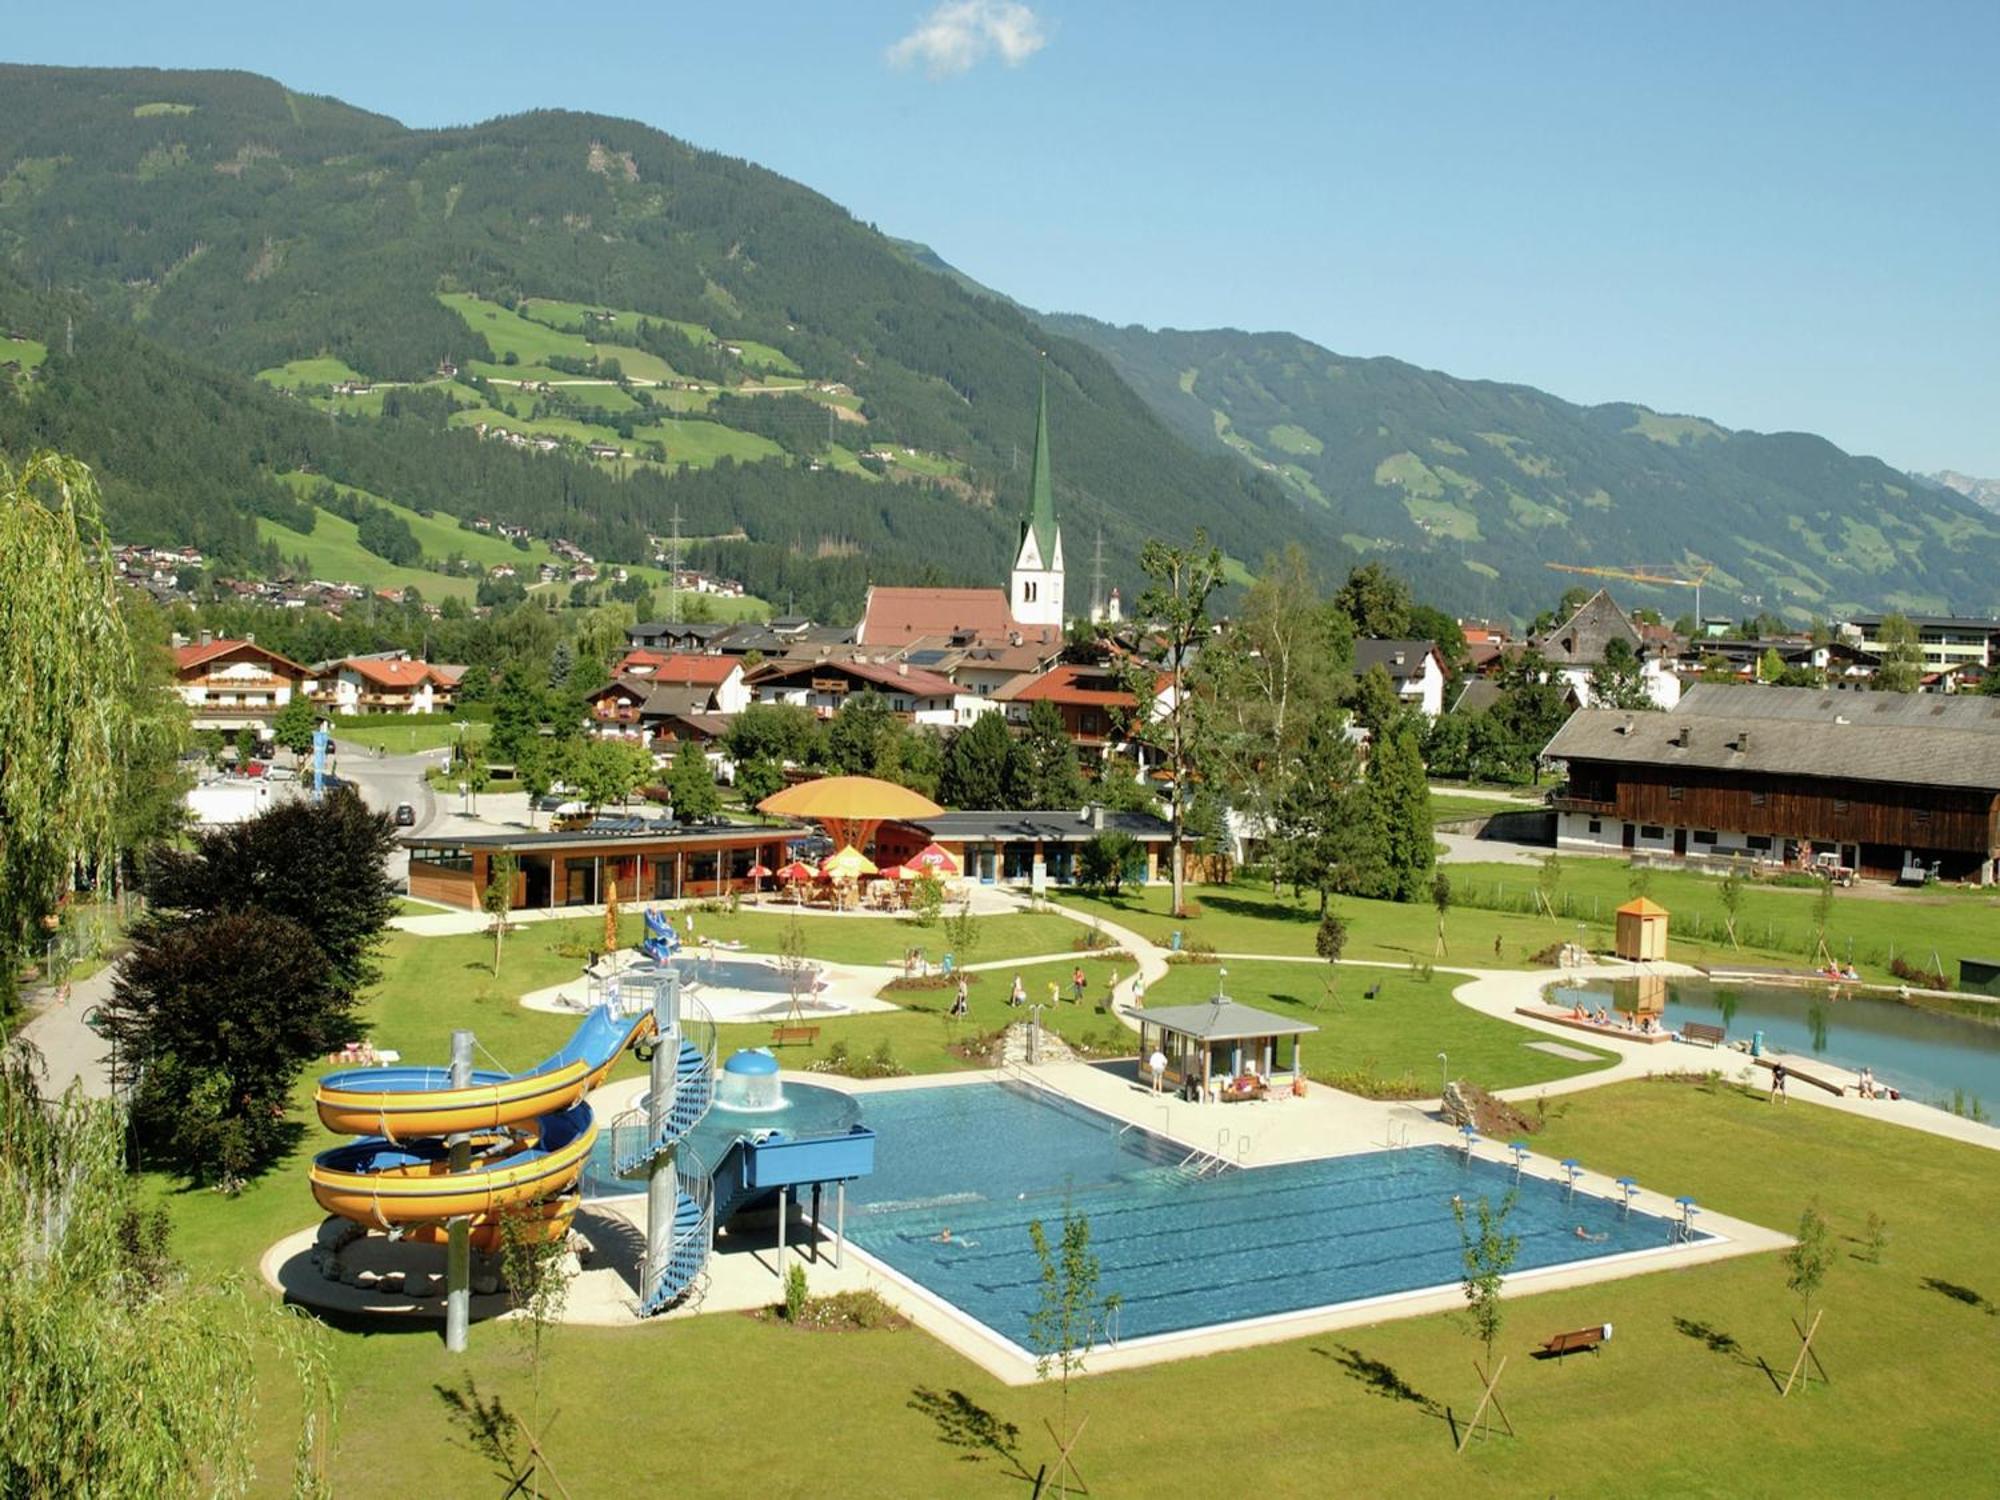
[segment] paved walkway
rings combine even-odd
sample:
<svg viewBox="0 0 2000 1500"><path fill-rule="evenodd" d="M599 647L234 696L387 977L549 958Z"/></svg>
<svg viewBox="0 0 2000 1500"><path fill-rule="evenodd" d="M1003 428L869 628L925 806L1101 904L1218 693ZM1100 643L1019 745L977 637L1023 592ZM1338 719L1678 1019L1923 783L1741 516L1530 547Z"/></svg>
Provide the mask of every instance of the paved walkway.
<svg viewBox="0 0 2000 1500"><path fill-rule="evenodd" d="M89 1010L110 1000L117 966L111 963L72 986L66 998L46 989L28 997L33 1016L21 1028L19 1034L39 1050L46 1071L46 1097L59 1098L75 1080L87 1097L110 1097L109 1045L83 1022Z"/></svg>

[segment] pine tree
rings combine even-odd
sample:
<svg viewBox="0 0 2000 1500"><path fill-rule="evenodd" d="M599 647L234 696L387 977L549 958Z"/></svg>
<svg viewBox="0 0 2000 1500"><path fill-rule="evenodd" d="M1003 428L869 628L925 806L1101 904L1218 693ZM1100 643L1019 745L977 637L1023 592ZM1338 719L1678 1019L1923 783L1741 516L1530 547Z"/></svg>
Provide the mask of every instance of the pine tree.
<svg viewBox="0 0 2000 1500"><path fill-rule="evenodd" d="M1015 747L1001 712L988 712L954 734L946 746L937 799L947 806L962 809L998 810L1008 808L1009 764Z"/></svg>
<svg viewBox="0 0 2000 1500"><path fill-rule="evenodd" d="M1074 809L1082 803L1084 791L1075 748L1069 737L1059 709L1051 702L1040 700L1032 703L1025 732L1013 745L1008 761L1007 806L1022 810Z"/></svg>
<svg viewBox="0 0 2000 1500"><path fill-rule="evenodd" d="M681 741L669 768L667 781L675 817L683 823L708 818L720 812L722 804L707 755L693 740Z"/></svg>
<svg viewBox="0 0 2000 1500"><path fill-rule="evenodd" d="M1427 779L1415 731L1407 725L1392 731L1377 747L1369 770L1371 789L1378 806L1385 840L1386 894L1401 902L1428 899L1435 860L1435 849Z"/></svg>

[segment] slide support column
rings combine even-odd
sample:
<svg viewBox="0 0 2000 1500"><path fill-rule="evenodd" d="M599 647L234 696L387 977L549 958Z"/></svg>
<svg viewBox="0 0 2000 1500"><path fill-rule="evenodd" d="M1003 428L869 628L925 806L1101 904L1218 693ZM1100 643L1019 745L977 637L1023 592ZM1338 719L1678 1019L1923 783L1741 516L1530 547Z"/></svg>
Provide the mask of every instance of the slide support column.
<svg viewBox="0 0 2000 1500"><path fill-rule="evenodd" d="M678 1025L680 974L669 966L654 987L654 1049L650 1065L647 1128L649 1145L658 1141L668 1126L674 1101L680 1046ZM641 1292L642 1301L650 1296L670 1261L677 1195L676 1151L666 1149L651 1157L647 1185L647 1240Z"/></svg>
<svg viewBox="0 0 2000 1500"><path fill-rule="evenodd" d="M446 1348L451 1353L464 1353L468 1342L470 1286L470 1218L461 1216L448 1221L447 1268ZM471 1030L454 1030L451 1043L451 1088L466 1089L472 1085L474 1036ZM450 1139L450 1169L454 1174L465 1173L470 1167L470 1138L462 1133Z"/></svg>

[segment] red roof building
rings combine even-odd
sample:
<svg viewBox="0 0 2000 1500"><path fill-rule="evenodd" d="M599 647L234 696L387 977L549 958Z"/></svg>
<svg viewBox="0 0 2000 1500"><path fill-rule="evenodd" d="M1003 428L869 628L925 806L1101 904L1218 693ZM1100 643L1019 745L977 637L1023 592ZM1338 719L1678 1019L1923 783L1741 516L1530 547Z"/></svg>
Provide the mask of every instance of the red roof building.
<svg viewBox="0 0 2000 1500"><path fill-rule="evenodd" d="M254 637L239 639L216 639L205 635L198 642L174 646L176 689L190 708L195 728L206 729L269 728L296 692L302 692L311 672L303 665L255 643Z"/></svg>

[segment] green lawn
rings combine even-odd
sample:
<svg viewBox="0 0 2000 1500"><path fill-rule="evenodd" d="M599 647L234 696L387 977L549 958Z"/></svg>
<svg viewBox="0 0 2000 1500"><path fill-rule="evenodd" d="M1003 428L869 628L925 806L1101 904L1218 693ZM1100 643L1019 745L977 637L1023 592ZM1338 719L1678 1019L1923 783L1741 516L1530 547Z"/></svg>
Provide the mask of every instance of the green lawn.
<svg viewBox="0 0 2000 1500"><path fill-rule="evenodd" d="M380 747L393 754L411 754L455 744L460 740L459 720L441 716L381 716L366 724L345 723L335 729L335 738L338 743L371 749ZM482 742L488 727L475 721L464 721L470 725L462 733L474 743Z"/></svg>
<svg viewBox="0 0 2000 1500"><path fill-rule="evenodd" d="M1536 810L1540 804L1530 800L1508 801L1442 792L1433 789L1430 795L1433 821L1444 821L1454 819L1487 818L1506 813Z"/></svg>
<svg viewBox="0 0 2000 1500"><path fill-rule="evenodd" d="M1476 1397L1472 1343L1454 1317L1427 1316L1083 1380L1072 1392L1073 1412L1090 1417L1076 1456L1096 1495L1154 1494L1172 1452L1226 1455L1230 1486L1257 1494L1708 1495L1787 1494L1809 1473L1817 1493L1965 1495L1984 1491L1996 1342L1990 1299L2000 1295L1987 1228L2000 1213L2000 1174L1978 1149L1815 1108L1776 1109L1733 1091L1637 1082L1564 1100L1535 1149L1693 1196L1711 1209L1788 1229L1815 1196L1839 1237L1818 1345L1834 1381L1779 1400L1764 1366L1786 1369L1796 1348L1782 1268L1771 1254L1507 1300L1498 1351L1510 1356L1502 1388L1516 1432L1454 1455L1445 1408L1463 1419ZM545 1380L554 1411L547 1451L571 1495L638 1496L659 1491L659 1453L632 1438L631 1393L676 1413L674 1450L687 1494L847 1495L1026 1494L1006 1438L1030 1475L1049 1455L1040 1422L1057 1411L1053 1385L1008 1389L916 1330L831 1336L723 1314L629 1329L566 1328L553 1338ZM478 1325L463 1359L447 1356L433 1333L327 1335L341 1402L331 1485L335 1492L497 1493L499 1488L447 1421L438 1389L466 1383L525 1410L528 1375L520 1336L503 1324ZM201 1269L247 1268L270 1239L313 1220L298 1162L234 1201L203 1193L170 1196L180 1253ZM295 1415L276 1357L260 1400L255 1454L265 1493L285 1487ZM1609 1321L1618 1332L1600 1354L1543 1364L1526 1355L1552 1332ZM1870 1211L1886 1215L1891 1242L1883 1265L1860 1262L1856 1240ZM939 1417L951 1408L1001 1430L996 1449L963 1446L965 1426ZM773 1393L782 1393L783 1443L742 1442L771 1417Z"/></svg>
<svg viewBox="0 0 2000 1500"><path fill-rule="evenodd" d="M693 468L710 467L725 456L741 463L754 463L766 458L782 456L783 450L768 438L706 420L669 420L634 428L634 442L640 446L657 440L665 447L669 468L685 464Z"/></svg>
<svg viewBox="0 0 2000 1500"><path fill-rule="evenodd" d="M45 344L29 339L0 336L0 365L11 363L17 364L24 370L31 370L41 364L46 357L47 349Z"/></svg>
<svg viewBox="0 0 2000 1500"><path fill-rule="evenodd" d="M556 555L539 539L531 540L526 551L516 548L510 540L493 531L484 532L461 527L455 517L437 511L428 516L392 500L352 486L334 485L337 490L385 508L408 524L427 558L443 561L455 552L484 569L503 563L531 571L540 563L554 561ZM321 476L293 472L279 475L280 480L304 495L326 482Z"/></svg>
<svg viewBox="0 0 2000 1500"><path fill-rule="evenodd" d="M292 389L309 386L328 386L351 381L366 381L370 378L336 357L320 356L296 359L257 372L255 379L281 388Z"/></svg>
<svg viewBox="0 0 2000 1500"><path fill-rule="evenodd" d="M1342 966L1336 973L1325 965L1237 960L1226 963L1226 979L1211 965L1178 965L1146 994L1148 1006L1195 1003L1214 994L1219 984L1238 1001L1315 1023L1322 1029L1304 1044L1308 1073L1314 1079L1372 1095L1435 1097L1442 1083L1438 1052L1448 1053L1450 1074L1489 1089L1515 1088L1570 1077L1612 1064L1615 1056L1579 1043L1564 1042L1596 1056L1595 1062L1567 1060L1529 1047L1546 1037L1470 1009L1451 997L1464 978L1440 973L1427 980L1404 971Z"/></svg>

